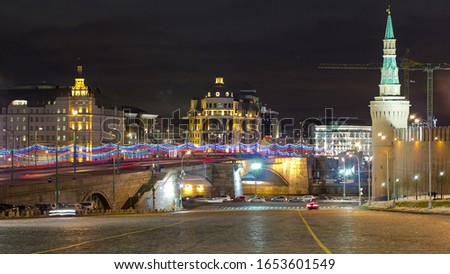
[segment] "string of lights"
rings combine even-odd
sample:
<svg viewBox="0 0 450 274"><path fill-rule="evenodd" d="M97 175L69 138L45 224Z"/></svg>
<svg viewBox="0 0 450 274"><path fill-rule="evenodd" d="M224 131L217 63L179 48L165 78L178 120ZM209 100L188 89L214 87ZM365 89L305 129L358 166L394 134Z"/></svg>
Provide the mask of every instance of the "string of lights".
<svg viewBox="0 0 450 274"><path fill-rule="evenodd" d="M206 144L198 146L191 143L185 143L180 145L168 144L155 144L142 143L133 145L125 145L107 144L93 148L77 145L77 149L78 161L85 162L104 162L111 161L116 153L120 159L127 160L133 160L160 157L167 157L179 155L189 150L194 154L216 153L225 154L256 154L269 156L292 157L304 157L307 155L335 155L339 152L333 151L327 151L323 148L318 148L301 144L289 144L281 145L276 143L267 145L262 145L258 143L247 144L241 143L228 145L224 144ZM17 149L14 150L14 160L16 164L21 166L34 165L53 165L56 161L56 153L58 156L58 162L73 162L73 145L59 146L57 154L55 147L36 144L31 146ZM10 161L11 154L11 150L0 150L0 163Z"/></svg>

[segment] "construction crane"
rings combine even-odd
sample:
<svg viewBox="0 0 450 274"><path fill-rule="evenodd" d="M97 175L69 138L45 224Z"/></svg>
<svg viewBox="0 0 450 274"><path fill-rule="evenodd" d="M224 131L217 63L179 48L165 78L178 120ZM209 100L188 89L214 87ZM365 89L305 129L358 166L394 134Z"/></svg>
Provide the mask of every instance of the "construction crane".
<svg viewBox="0 0 450 274"><path fill-rule="evenodd" d="M433 85L434 71L445 70L450 70L450 65L446 63L421 63L410 59L406 57L402 59L399 69L404 71L404 94L407 99L409 99L409 82L410 84L409 73L411 71L423 71L427 73L427 101L426 105L427 111L427 123L431 126L433 122ZM379 70L382 68L382 64L373 63L363 64L327 64L323 63L319 65L319 69L346 69L367 70L371 70L375 69Z"/></svg>

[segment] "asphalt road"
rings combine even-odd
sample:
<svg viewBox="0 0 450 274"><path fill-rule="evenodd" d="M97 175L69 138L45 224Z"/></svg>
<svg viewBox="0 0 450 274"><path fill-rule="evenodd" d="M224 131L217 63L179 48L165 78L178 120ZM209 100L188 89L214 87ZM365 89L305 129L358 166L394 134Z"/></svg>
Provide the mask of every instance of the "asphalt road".
<svg viewBox="0 0 450 274"><path fill-rule="evenodd" d="M313 211L293 207L276 209L268 208L269 204L256 205L252 204L239 205L236 209L227 209L228 204L223 204L224 209L218 209L219 205L204 206L177 213L113 216L37 218L10 220L0 220L0 249L2 253L28 254L35 253L114 254L220 254L224 253L245 254L278 254L283 253L322 254L326 253L341 254L401 254L450 253L450 216L398 213L361 210L353 207L341 208L323 208Z"/></svg>

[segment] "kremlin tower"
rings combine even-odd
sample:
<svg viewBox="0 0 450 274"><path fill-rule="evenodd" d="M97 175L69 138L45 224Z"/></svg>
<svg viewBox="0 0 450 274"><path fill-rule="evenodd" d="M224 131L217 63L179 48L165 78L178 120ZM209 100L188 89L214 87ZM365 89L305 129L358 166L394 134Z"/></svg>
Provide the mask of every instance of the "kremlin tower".
<svg viewBox="0 0 450 274"><path fill-rule="evenodd" d="M379 86L379 96L375 97L375 100L370 102L370 109L372 121L372 142L373 146L372 177L372 197L377 200L388 199L392 199L395 179L393 178L394 134L394 129L407 128L407 124L409 115L410 102L400 95L400 86L396 61L396 40L394 36L390 7L387 10L387 21L385 35L383 42L383 65L381 69L381 80Z"/></svg>

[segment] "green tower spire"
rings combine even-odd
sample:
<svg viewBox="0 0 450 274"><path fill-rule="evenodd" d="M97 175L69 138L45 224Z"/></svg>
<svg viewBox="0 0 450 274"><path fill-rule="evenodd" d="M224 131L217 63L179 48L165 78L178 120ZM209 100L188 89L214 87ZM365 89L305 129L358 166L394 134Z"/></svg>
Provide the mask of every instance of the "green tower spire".
<svg viewBox="0 0 450 274"><path fill-rule="evenodd" d="M388 6L388 9L386 11L388 14L386 28L385 35L385 39L394 39L394 33L393 28L391 15L390 6Z"/></svg>
<svg viewBox="0 0 450 274"><path fill-rule="evenodd" d="M391 16L390 5L386 11L388 15L387 20L385 35L383 42L383 66L381 70L381 78L380 85L385 87L381 87L381 95L400 95L399 86L398 69L396 61L396 40L394 34L392 20ZM394 85L398 85L398 88L392 86Z"/></svg>

